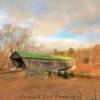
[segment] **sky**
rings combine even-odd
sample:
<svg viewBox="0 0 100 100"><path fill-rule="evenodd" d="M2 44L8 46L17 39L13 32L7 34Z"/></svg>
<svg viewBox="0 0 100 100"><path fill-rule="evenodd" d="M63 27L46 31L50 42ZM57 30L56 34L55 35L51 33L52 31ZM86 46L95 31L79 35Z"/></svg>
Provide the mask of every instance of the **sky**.
<svg viewBox="0 0 100 100"><path fill-rule="evenodd" d="M89 44L91 42L100 43L100 0L0 0L0 29L6 23L11 23L18 26L23 27L31 27L32 29L32 34L36 34L38 40L39 40L44 43L52 43L51 46L51 48L53 44L57 44L53 47L59 47L58 43L60 42L60 47L64 45L65 47L65 44L68 45L68 42L72 47L75 42L77 47L80 42L80 45L85 45Z"/></svg>

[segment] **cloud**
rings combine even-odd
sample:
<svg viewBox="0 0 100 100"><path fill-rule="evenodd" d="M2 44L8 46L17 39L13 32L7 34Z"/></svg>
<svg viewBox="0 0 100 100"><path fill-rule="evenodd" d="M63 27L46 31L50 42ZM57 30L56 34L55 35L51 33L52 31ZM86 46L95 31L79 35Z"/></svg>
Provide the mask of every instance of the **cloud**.
<svg viewBox="0 0 100 100"><path fill-rule="evenodd" d="M67 20L74 21L77 23L75 27L72 27L72 29L81 30L83 33L83 31L92 30L98 26L100 26L100 5L100 0L33 0L19 0L21 1L13 0L0 0L0 9L4 11L6 13L8 13L8 15L17 19L27 19L33 17L37 19L55 19L66 18Z"/></svg>
<svg viewBox="0 0 100 100"><path fill-rule="evenodd" d="M100 34L100 0L19 0L21 1L15 0L0 0L0 11L2 12L10 19L7 19L15 24L26 27L27 26L32 28L33 29L33 33L35 33L38 35L47 35L54 34L60 31L64 28L65 28L65 26L69 33L76 34L82 34L81 37L88 37L86 38L89 42L91 34L95 34L96 35L94 36L97 37L96 34ZM14 22L11 20L15 20ZM0 16L4 14L0 13L2 14ZM95 39L96 40L98 38L96 38Z"/></svg>
<svg viewBox="0 0 100 100"><path fill-rule="evenodd" d="M59 16L60 17L65 17L69 20L71 21L69 22L74 22L77 24L71 27L70 28L71 31L74 30L73 33L75 30L75 33L81 33L81 34L88 31L88 32L90 31L94 31L99 25L100 27L100 5L99 7L100 3L100 0L62 0L58 2L58 0L50 0L50 2L47 2L47 5L50 5L48 6L49 8L49 14L48 12L47 16L55 17Z"/></svg>
<svg viewBox="0 0 100 100"><path fill-rule="evenodd" d="M84 44L84 41L82 41L74 39L63 39L59 38L61 39L55 38L44 36L37 36L36 38L38 41L39 42L45 47L45 51L53 51L55 48L59 50L66 50L71 47L75 48L79 48L85 46L83 47L87 47L89 45L86 41ZM40 48L43 49L44 51L44 48ZM48 45L49 45L49 46L48 47Z"/></svg>
<svg viewBox="0 0 100 100"><path fill-rule="evenodd" d="M56 20L48 19L46 20L41 20L36 23L36 25L33 25L33 33L35 33L41 35L48 35L53 34L58 31L60 30L70 22L63 20L65 19Z"/></svg>

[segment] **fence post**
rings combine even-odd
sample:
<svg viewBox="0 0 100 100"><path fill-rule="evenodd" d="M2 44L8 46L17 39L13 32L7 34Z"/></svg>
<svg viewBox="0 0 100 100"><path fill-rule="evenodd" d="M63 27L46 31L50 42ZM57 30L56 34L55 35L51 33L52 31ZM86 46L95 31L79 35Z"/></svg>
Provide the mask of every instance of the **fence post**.
<svg viewBox="0 0 100 100"><path fill-rule="evenodd" d="M82 100L82 94L79 90L79 100Z"/></svg>

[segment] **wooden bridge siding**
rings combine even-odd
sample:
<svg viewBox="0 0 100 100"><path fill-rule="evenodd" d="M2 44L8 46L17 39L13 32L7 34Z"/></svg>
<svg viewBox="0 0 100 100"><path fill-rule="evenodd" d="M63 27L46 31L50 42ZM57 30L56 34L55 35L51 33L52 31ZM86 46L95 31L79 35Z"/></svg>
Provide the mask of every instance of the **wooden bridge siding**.
<svg viewBox="0 0 100 100"><path fill-rule="evenodd" d="M26 65L28 74L32 75L41 74L42 74L48 71L57 70L61 68L63 68L67 66L67 65L64 61L60 62L62 61L58 62L59 61L52 62L47 61L49 60L42 61L44 60L41 60L37 61L39 60L35 61L33 59L33 61L30 59L26 59L28 60L24 60L24 61Z"/></svg>

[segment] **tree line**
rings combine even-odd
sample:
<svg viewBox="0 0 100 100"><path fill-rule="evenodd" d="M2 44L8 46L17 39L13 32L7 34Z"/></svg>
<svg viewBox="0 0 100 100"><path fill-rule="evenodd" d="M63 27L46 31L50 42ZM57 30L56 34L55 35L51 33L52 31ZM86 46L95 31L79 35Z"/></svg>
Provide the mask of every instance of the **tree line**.
<svg viewBox="0 0 100 100"><path fill-rule="evenodd" d="M57 56L71 57L75 57L74 58L77 63L82 63L89 64L91 62L93 64L95 64L100 63L100 44L97 44L91 47L87 47L76 49L72 48L72 47L65 51L60 51L56 49L54 49L53 54Z"/></svg>

